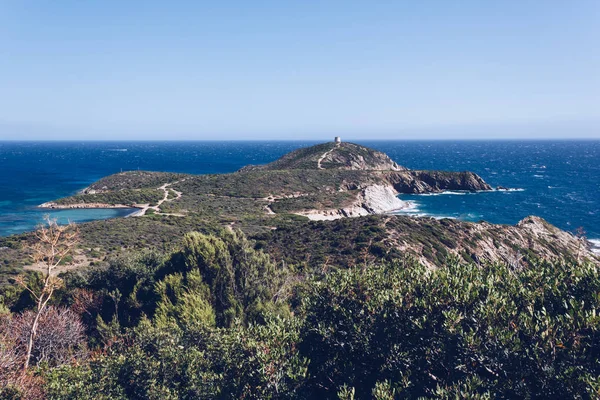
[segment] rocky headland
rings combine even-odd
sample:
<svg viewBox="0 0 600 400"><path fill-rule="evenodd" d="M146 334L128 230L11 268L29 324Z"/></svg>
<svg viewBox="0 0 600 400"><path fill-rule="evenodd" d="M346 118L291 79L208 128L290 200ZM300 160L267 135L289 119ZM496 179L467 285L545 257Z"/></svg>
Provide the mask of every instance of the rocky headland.
<svg viewBox="0 0 600 400"><path fill-rule="evenodd" d="M398 198L398 194L419 194L449 191L468 191L473 192L495 190L476 174L467 172L409 170L380 152L352 143L325 143L292 152L269 164L245 167L235 173L210 175L195 175L140 171L118 173L101 179L76 195L42 204L50 208L85 208L138 207L140 218L122 218L80 224L83 242L80 256L96 262L110 255L137 248L171 248L184 233L194 230L240 229L257 242L256 246L267 250L273 259L292 264L305 264L317 267L321 264L351 265L359 254L375 259L410 255L430 267L442 266L449 256L482 263L503 261L519 266L528 265L538 259L586 259L599 262L589 242L557 228L537 217L527 217L514 226L395 215L394 211L411 206ZM10 248L3 253L11 266L17 258L21 265L26 264L13 241L29 241L31 237L24 233L20 238L0 239L0 247Z"/></svg>

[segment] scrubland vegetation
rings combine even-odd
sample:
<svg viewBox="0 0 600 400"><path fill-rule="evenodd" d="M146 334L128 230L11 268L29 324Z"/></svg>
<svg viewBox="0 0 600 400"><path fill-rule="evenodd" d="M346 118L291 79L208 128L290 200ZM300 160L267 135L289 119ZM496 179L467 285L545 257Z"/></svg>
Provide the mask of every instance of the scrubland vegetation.
<svg viewBox="0 0 600 400"><path fill-rule="evenodd" d="M329 398L333 399L370 398L597 398L600 394L600 269L593 263L535 261L528 268L496 264L479 265L451 256L437 269L427 269L410 257L394 253L381 262L359 256L343 265L303 265L274 260L240 231L217 230L212 233L185 233L177 247L168 252L132 251L113 258L104 266L65 273L41 318L29 368L22 373L25 341L36 304L34 294L43 287L43 275L30 273L26 281L33 290L4 289L0 322L0 398L100 399Z"/></svg>
<svg viewBox="0 0 600 400"><path fill-rule="evenodd" d="M77 204L95 204L122 205L145 204L155 205L164 196L164 192L156 189L124 189L122 190L103 193L87 194L80 194L56 200L55 203L63 206Z"/></svg>

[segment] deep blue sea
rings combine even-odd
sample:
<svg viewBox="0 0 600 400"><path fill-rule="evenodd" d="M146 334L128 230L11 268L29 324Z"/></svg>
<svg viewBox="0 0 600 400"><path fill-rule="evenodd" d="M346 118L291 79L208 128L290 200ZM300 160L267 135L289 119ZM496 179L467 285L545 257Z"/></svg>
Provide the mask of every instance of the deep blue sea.
<svg viewBox="0 0 600 400"><path fill-rule="evenodd" d="M590 239L600 239L600 141L355 141L361 144L384 151L400 164L412 169L470 170L477 173L493 186L501 185L519 190L484 193L447 193L435 195L400 196L415 203L410 214L457 218L472 221L485 220L494 223L513 224L528 215L539 215L560 228L572 231L582 226ZM147 170L181 172L199 174L232 172L245 165L267 163L294 149L317 143L303 141L256 142L201 142L0 142L0 237L33 229L45 212L36 208L38 204L75 193L101 177L124 170ZM79 222L127 215L131 210L63 210L50 213L63 221L70 220Z"/></svg>

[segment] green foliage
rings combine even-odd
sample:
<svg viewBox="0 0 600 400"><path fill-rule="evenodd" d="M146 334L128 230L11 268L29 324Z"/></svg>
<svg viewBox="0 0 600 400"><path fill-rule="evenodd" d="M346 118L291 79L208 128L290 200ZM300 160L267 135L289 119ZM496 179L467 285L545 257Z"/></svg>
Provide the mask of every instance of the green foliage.
<svg viewBox="0 0 600 400"><path fill-rule="evenodd" d="M198 295L210 302L215 311L216 321L219 326L231 326L235 319L240 319L245 322L262 320L266 314L284 312L287 307L283 303L275 304L272 300L283 276L284 271L275 267L268 255L254 249L252 245L241 232L230 232L223 231L219 237L192 232L184 236L182 251L175 254L162 273L180 272L184 274L180 277L189 280L189 276L193 276L196 283ZM189 275L195 271L196 275Z"/></svg>
<svg viewBox="0 0 600 400"><path fill-rule="evenodd" d="M71 365L41 369L49 399L119 399L288 398L359 399L432 398L455 399L528 398L595 398L600 391L600 267L594 264L532 262L527 268L502 264L473 264L446 257L442 268L430 269L386 248L385 234L390 225L412 227L410 221L372 217L361 220L347 219L332 224L279 220L282 226L255 245L239 231L220 230L215 234L193 232L186 234L176 250L164 253L148 252L129 253L110 259L107 266L63 274L65 286L57 293L56 302L76 308L86 326L93 356ZM300 252L326 256L324 249L337 247L347 255L345 268L317 268L307 263L303 269L285 268L260 249L270 243L278 243L279 255ZM412 234L433 237L444 231L448 242L462 225L455 221L423 221ZM11 311L27 309L32 303L24 292L18 301L11 300ZM439 243L432 242L432 251L442 252ZM344 240L355 244L354 249L343 245Z"/></svg>
<svg viewBox="0 0 600 400"><path fill-rule="evenodd" d="M355 388L358 399L395 390L398 397L415 398L420 396L448 398L574 398L590 392L600 372L599 352L600 334L600 272L597 266L541 263L532 268L516 271L505 265L492 265L485 268L451 261L446 267L431 272L417 265L397 265L333 272L323 281L309 286L303 307L305 318L300 346L301 354L310 359L308 392L312 397L333 398L344 385Z"/></svg>
<svg viewBox="0 0 600 400"><path fill-rule="evenodd" d="M122 342L117 344L104 355L85 365L51 370L46 376L49 398L64 399L112 398L119 399L211 399L215 398L236 399L268 399L293 397L306 374L306 360L299 357L296 346L299 335L297 323L293 320L272 319L263 326L252 326L245 328L239 324L227 330L217 329L206 329L183 331L176 327L166 328L154 328L147 319L139 327L128 333Z"/></svg>
<svg viewBox="0 0 600 400"><path fill-rule="evenodd" d="M164 197L164 193L162 190L152 189L123 189L118 191L105 192L92 194L80 194L56 200L55 203L61 205L84 204L96 203L114 205L155 204Z"/></svg>
<svg viewBox="0 0 600 400"><path fill-rule="evenodd" d="M88 189L99 191L118 191L124 189L130 189L157 188L166 183L171 183L187 177L190 175L184 174L162 172L142 171L127 171L107 176L92 184Z"/></svg>
<svg viewBox="0 0 600 400"><path fill-rule="evenodd" d="M198 270L191 270L185 277L180 273L169 275L162 280L156 283L156 291L159 296L157 307L153 318L157 326L164 327L174 324L180 324L184 329L199 326L215 326L215 313L210 303L210 288L204 283L201 275Z"/></svg>
<svg viewBox="0 0 600 400"><path fill-rule="evenodd" d="M296 221L279 224L278 229L251 236L276 260L284 260L287 264L300 265L310 270L320 270L324 264L343 267L349 267L365 260L370 262L386 260L401 257L400 252L386 244L387 234L384 223L385 219L380 216L370 216L358 218L346 218L334 221Z"/></svg>

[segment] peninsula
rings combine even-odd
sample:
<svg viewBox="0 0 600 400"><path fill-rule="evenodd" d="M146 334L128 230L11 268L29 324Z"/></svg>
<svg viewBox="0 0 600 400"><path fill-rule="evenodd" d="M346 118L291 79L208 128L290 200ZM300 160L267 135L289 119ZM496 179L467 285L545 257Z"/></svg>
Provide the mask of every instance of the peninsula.
<svg viewBox="0 0 600 400"><path fill-rule="evenodd" d="M100 179L74 196L60 199L41 205L51 208L133 207L139 209L133 217L85 223L80 226L83 243L80 247L77 267L101 263L110 256L141 248L169 249L187 232L200 229L211 233L223 227L242 230L275 259L289 263L306 262L315 267L326 261L337 265L350 265L360 251L366 251L370 259L391 259L401 254L413 256L429 267L441 266L448 256L456 256L467 261L488 262L504 261L524 265L537 258L552 259L583 257L596 260L589 243L555 227L540 218L530 217L513 226L474 223L455 220L412 217L393 213L411 205L397 198L399 194L418 194L451 191L488 191L494 189L476 174L468 171L460 172L411 170L400 165L381 152L352 143L330 142L296 150L269 164L245 167L232 174L196 175L141 171L123 172ZM10 263L17 268L29 263L15 251ZM2 241L29 240L26 233Z"/></svg>

